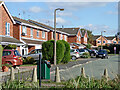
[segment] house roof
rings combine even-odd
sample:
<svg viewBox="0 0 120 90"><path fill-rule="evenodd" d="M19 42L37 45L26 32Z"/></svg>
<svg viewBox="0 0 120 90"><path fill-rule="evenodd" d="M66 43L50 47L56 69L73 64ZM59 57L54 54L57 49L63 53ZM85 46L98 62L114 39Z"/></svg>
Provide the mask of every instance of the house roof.
<svg viewBox="0 0 120 90"><path fill-rule="evenodd" d="M4 1L0 1L0 5L2 2Z"/></svg>
<svg viewBox="0 0 120 90"><path fill-rule="evenodd" d="M112 40L116 37L112 36L108 36L110 37L104 37L108 40Z"/></svg>
<svg viewBox="0 0 120 90"><path fill-rule="evenodd" d="M40 26L30 22L27 20L21 19L17 17L14 17L13 15L14 20L19 23L24 23L26 26L26 24L31 27L44 30L46 31L50 31L49 30Z"/></svg>
<svg viewBox="0 0 120 90"><path fill-rule="evenodd" d="M24 44L21 42L17 39L12 37L13 38L9 37L2 37L4 36L0 37L0 41L3 42L15 43Z"/></svg>
<svg viewBox="0 0 120 90"><path fill-rule="evenodd" d="M38 41L25 39L21 39L27 44L42 44L44 42L42 41Z"/></svg>
<svg viewBox="0 0 120 90"><path fill-rule="evenodd" d="M95 35L94 37L93 35L93 40L99 39L98 38L102 35Z"/></svg>
<svg viewBox="0 0 120 90"><path fill-rule="evenodd" d="M45 24L32 20L29 19L28 21L38 26L49 29L54 29L54 28Z"/></svg>
<svg viewBox="0 0 120 90"><path fill-rule="evenodd" d="M60 31L65 32L72 35L76 35L78 32L79 28L56 28Z"/></svg>

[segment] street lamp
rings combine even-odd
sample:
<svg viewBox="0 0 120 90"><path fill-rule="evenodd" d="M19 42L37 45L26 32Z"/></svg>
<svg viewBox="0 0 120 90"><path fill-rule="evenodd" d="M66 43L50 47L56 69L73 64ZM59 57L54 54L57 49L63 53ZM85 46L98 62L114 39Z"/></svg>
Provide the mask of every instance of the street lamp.
<svg viewBox="0 0 120 90"><path fill-rule="evenodd" d="M58 10L63 11L65 10L61 8L57 8L56 10L55 8L54 15L54 65L56 65L56 11Z"/></svg>
<svg viewBox="0 0 120 90"><path fill-rule="evenodd" d="M102 49L102 33L107 31L101 31L101 51Z"/></svg>

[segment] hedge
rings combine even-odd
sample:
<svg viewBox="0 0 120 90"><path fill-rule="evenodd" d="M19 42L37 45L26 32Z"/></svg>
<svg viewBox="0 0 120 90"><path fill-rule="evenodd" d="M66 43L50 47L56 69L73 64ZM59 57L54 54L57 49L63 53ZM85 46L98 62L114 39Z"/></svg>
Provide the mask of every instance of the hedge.
<svg viewBox="0 0 120 90"><path fill-rule="evenodd" d="M52 63L54 63L54 56L53 52L54 48L54 40L49 40L51 41L44 42L42 45L42 59L44 60L48 60Z"/></svg>
<svg viewBox="0 0 120 90"><path fill-rule="evenodd" d="M10 44L4 47L6 48L3 49L16 49L18 47L15 45Z"/></svg>
<svg viewBox="0 0 120 90"><path fill-rule="evenodd" d="M62 63L68 63L69 62L71 58L70 53L70 47L69 43L63 40L61 41L64 43L65 47L64 57L63 58Z"/></svg>
<svg viewBox="0 0 120 90"><path fill-rule="evenodd" d="M70 56L70 47L68 43L66 41L62 40L58 40L56 43L56 63L58 64L62 62L62 63L66 63L69 62L71 57ZM51 41L44 42L42 45L42 54L43 58L41 59L46 60L50 60L51 63L54 63L54 40L49 40Z"/></svg>

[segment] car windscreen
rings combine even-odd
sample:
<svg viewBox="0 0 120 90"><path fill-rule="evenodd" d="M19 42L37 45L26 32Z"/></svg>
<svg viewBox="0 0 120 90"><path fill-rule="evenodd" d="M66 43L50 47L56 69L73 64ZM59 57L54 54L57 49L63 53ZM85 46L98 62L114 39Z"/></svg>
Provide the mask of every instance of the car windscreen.
<svg viewBox="0 0 120 90"><path fill-rule="evenodd" d="M7 56L11 54L11 51L3 51L2 57L3 56Z"/></svg>
<svg viewBox="0 0 120 90"><path fill-rule="evenodd" d="M20 54L16 49L14 52L15 57L16 56L22 56Z"/></svg>

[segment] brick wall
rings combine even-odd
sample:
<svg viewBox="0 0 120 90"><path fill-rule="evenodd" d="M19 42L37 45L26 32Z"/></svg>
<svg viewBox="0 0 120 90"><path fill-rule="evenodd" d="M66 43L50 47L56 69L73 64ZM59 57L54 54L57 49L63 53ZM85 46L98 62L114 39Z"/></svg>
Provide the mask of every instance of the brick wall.
<svg viewBox="0 0 120 90"><path fill-rule="evenodd" d="M68 36L68 42L71 43L76 42L77 41L77 37L75 36Z"/></svg>
<svg viewBox="0 0 120 90"><path fill-rule="evenodd" d="M82 40L82 44L87 44L87 41L85 41L85 38L88 39L87 34L86 32L83 38L82 36L81 42Z"/></svg>
<svg viewBox="0 0 120 90"><path fill-rule="evenodd" d="M6 30L5 26L6 22L9 23L10 23L10 36L13 36L13 23L7 12L4 7L4 6L1 7L2 11L2 35L5 35L5 30Z"/></svg>
<svg viewBox="0 0 120 90"><path fill-rule="evenodd" d="M20 32L19 27L21 27L17 24L16 23L13 27L13 33L14 31L13 36L13 37L19 40L20 40Z"/></svg>

